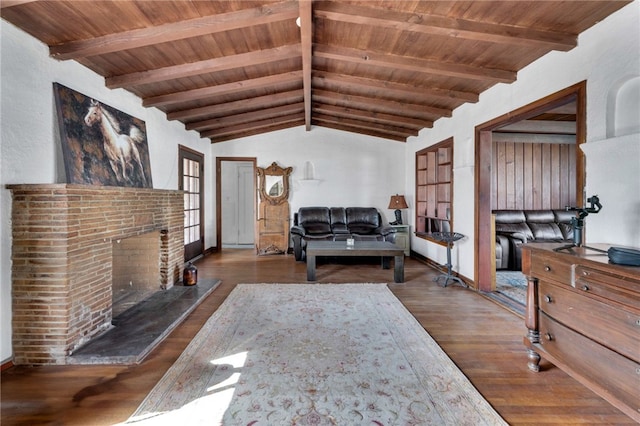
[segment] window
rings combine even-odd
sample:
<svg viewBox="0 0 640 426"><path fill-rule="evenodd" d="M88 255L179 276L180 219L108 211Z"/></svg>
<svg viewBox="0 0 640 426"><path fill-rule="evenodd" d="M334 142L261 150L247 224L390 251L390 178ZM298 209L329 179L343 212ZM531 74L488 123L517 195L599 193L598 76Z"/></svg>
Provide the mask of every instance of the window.
<svg viewBox="0 0 640 426"><path fill-rule="evenodd" d="M203 189L203 185L204 177L203 172L204 156L199 153L182 146L179 146L179 171L181 179L179 188L184 191L184 230L185 260L190 260L204 253L204 227L203 220L204 216L203 203L204 194Z"/></svg>
<svg viewBox="0 0 640 426"><path fill-rule="evenodd" d="M453 152L453 137L417 152L416 159L416 232L418 237L429 239L429 233L436 232L447 232L452 230L452 223L453 178L452 174Z"/></svg>

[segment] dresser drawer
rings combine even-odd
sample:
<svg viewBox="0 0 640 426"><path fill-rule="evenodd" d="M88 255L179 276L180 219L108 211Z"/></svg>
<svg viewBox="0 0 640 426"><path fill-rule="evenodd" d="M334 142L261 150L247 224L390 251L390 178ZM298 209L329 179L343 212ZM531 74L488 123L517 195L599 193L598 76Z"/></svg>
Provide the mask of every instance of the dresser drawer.
<svg viewBox="0 0 640 426"><path fill-rule="evenodd" d="M587 380L592 384L597 385L592 389L608 400L614 399L621 402L629 408L624 411L635 414L636 419L640 408L640 399L637 394L640 387L640 364L626 358L567 328L542 313L540 319L540 344L545 351L555 358L559 364L570 366L570 373Z"/></svg>
<svg viewBox="0 0 640 426"><path fill-rule="evenodd" d="M531 257L531 270L528 274L540 280L553 281L564 283L568 283L572 282L572 264L563 261L563 260L556 257L548 257L534 252Z"/></svg>
<svg viewBox="0 0 640 426"><path fill-rule="evenodd" d="M600 300L580 292L570 287L539 281L539 306L542 311L559 322L580 333L587 335L593 340L615 350L633 360L640 361L640 309L624 306L608 304Z"/></svg>
<svg viewBox="0 0 640 426"><path fill-rule="evenodd" d="M593 294L624 304L631 306L640 306L640 280L635 279L630 277L626 277L603 272L598 270L581 265L577 265L575 269L574 280L573 286L578 290Z"/></svg>

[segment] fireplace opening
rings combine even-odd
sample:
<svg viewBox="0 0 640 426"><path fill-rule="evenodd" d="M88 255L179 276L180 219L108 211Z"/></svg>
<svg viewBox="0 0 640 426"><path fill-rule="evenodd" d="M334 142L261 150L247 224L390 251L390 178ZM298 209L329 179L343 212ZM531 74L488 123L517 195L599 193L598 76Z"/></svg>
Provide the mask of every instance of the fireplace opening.
<svg viewBox="0 0 640 426"><path fill-rule="evenodd" d="M154 231L137 236L112 241L112 318L116 317L123 312L146 299L156 292L161 290L161 283L160 266L161 262L160 253L161 240L160 231Z"/></svg>

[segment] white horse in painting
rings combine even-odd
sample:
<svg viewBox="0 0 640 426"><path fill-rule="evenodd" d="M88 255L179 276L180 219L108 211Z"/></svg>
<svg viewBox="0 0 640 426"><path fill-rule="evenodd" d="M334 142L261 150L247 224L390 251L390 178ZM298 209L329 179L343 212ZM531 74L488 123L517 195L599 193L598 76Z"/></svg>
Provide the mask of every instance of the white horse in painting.
<svg viewBox="0 0 640 426"><path fill-rule="evenodd" d="M84 121L87 126L92 126L96 123L100 123L100 127L103 137L103 145L112 169L119 181L121 177L125 182L127 179L127 167L133 168L132 159L138 166L143 180L146 184L146 179L139 152L135 144L144 141L144 134L136 127L131 125L129 135L121 133L120 124L111 113L102 107L100 103L92 99L90 106L86 115Z"/></svg>

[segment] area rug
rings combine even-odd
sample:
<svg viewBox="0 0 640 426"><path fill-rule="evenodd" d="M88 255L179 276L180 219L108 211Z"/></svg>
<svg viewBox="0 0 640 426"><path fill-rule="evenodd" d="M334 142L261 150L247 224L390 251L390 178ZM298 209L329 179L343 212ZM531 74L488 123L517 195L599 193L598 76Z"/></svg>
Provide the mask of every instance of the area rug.
<svg viewBox="0 0 640 426"><path fill-rule="evenodd" d="M239 284L207 322L175 363L158 383L126 424L218 425L507 425L423 328L384 284Z"/></svg>
<svg viewBox="0 0 640 426"><path fill-rule="evenodd" d="M522 305L526 305L526 297L527 281L525 275L519 271L496 271L496 290L506 296Z"/></svg>

